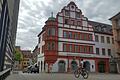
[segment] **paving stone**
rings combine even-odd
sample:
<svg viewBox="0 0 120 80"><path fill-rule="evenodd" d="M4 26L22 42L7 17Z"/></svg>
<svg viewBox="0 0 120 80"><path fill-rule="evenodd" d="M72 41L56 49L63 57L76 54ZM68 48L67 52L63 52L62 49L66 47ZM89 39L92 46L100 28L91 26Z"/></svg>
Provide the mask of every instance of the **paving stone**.
<svg viewBox="0 0 120 80"><path fill-rule="evenodd" d="M75 78L74 75L75 74L71 74L59 73L41 73L37 74L31 73L33 74L29 73L24 73L20 72L19 74L12 74L5 79L7 80L86 80L84 79L83 79L81 75L79 78ZM120 80L120 75L118 74L98 74L92 73L91 75L90 73L88 79L85 79L88 80Z"/></svg>

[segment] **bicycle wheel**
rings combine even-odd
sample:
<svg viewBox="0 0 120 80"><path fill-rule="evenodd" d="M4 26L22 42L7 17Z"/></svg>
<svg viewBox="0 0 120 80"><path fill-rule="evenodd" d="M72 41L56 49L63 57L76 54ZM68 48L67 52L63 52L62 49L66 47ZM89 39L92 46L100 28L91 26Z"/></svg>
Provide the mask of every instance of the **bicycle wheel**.
<svg viewBox="0 0 120 80"><path fill-rule="evenodd" d="M86 79L88 78L88 73L85 69L84 72L83 70L81 74L85 80Z"/></svg>
<svg viewBox="0 0 120 80"><path fill-rule="evenodd" d="M74 71L74 74L77 79L80 75L80 69L79 71L78 69Z"/></svg>

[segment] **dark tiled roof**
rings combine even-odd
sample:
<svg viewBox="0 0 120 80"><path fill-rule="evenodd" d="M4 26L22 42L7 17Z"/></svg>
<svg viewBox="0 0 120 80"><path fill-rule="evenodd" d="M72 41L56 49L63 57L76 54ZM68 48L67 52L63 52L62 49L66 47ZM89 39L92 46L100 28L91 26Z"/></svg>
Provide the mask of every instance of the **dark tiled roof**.
<svg viewBox="0 0 120 80"><path fill-rule="evenodd" d="M93 26L94 30L94 32L98 33L107 34L112 34L112 26L111 25L98 22L92 21L88 21L88 24Z"/></svg>

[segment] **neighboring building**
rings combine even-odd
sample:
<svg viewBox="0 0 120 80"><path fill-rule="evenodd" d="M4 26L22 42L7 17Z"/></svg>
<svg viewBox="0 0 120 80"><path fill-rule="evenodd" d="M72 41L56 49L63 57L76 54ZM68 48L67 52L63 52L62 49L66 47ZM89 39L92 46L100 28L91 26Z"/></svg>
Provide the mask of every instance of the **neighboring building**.
<svg viewBox="0 0 120 80"><path fill-rule="evenodd" d="M19 6L19 0L0 0L0 71L7 70L5 69L11 68L14 62L13 59L13 55L15 47L15 41L16 37L17 25L18 16Z"/></svg>
<svg viewBox="0 0 120 80"><path fill-rule="evenodd" d="M32 53L33 57L32 56L33 60L32 58L33 63L37 63L37 59L39 51L38 44L32 52L34 53Z"/></svg>
<svg viewBox="0 0 120 80"><path fill-rule="evenodd" d="M23 59L22 63L23 69L27 67L32 64L32 55L31 50L22 50L23 58Z"/></svg>
<svg viewBox="0 0 120 80"><path fill-rule="evenodd" d="M81 10L78 8L74 2L71 2L61 10L56 16L56 18L53 17L53 15L50 17L48 19L45 23L45 25L42 29L42 30L38 36L39 38L38 48L39 48L38 60L38 64L40 67L40 71L50 72L71 72L75 70L80 63L81 59L83 59L86 64L86 69L90 71L91 72L109 72L109 61L110 57L113 52L112 41L111 42L112 37L111 26L106 24L101 23L92 21L90 21L83 15ZM98 40L100 40L95 42L95 35L99 35L97 36L102 38L98 39ZM102 36L105 38L103 43L102 37L100 37ZM96 28L101 28L99 29ZM106 40L107 37L107 42ZM107 32L106 30L107 28Z"/></svg>
<svg viewBox="0 0 120 80"><path fill-rule="evenodd" d="M120 72L120 12L111 18L110 19L112 22L112 26L114 39L114 43L115 51L114 58L117 63L117 67L119 74Z"/></svg>
<svg viewBox="0 0 120 80"><path fill-rule="evenodd" d="M95 52L97 56L96 57L100 56L100 57L105 59L103 60L101 59L100 61L102 62L99 62L98 67L102 67L97 71L101 72L104 72L105 70L104 65L107 64L108 66L109 72L116 72L116 66L110 63L111 57L114 56L115 50L113 45L114 43L112 31L112 26L110 25L97 22L89 21L89 24L93 26L94 27L94 31L95 35L94 33L95 39ZM109 64L108 62L109 60Z"/></svg>

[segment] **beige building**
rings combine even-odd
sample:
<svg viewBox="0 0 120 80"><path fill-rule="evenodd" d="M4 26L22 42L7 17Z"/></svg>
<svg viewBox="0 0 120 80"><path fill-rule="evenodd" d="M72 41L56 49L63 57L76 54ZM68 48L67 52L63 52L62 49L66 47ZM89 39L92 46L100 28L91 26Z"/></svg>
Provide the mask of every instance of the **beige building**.
<svg viewBox="0 0 120 80"><path fill-rule="evenodd" d="M112 22L113 33L114 39L114 45L116 53L115 51L116 54L114 55L115 59L115 60L117 63L117 67L119 74L120 72L120 12L111 18L110 19Z"/></svg>

